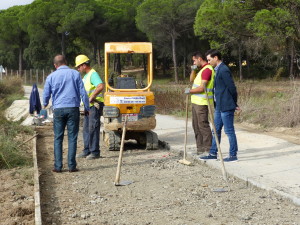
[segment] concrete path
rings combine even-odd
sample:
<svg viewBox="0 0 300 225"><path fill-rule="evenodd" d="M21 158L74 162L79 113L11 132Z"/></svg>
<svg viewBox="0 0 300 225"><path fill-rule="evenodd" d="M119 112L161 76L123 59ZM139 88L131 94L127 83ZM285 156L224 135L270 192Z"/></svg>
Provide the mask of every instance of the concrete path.
<svg viewBox="0 0 300 225"><path fill-rule="evenodd" d="M252 133L236 128L236 132L239 148L238 157L239 161L235 162L225 163L225 168L228 173L264 189L271 190L279 194L292 200L295 204L300 205L300 146L295 144L290 143L284 140L261 134ZM172 150L184 151L185 121L171 116L157 115L157 127L155 131L157 132L160 140L168 142ZM196 148L194 136L191 121L188 122L188 139L187 148L188 156L196 159L212 167L220 169L221 174L221 162L215 160L201 161L195 156ZM222 135L221 148L224 158L228 156L229 148L228 139L224 132Z"/></svg>

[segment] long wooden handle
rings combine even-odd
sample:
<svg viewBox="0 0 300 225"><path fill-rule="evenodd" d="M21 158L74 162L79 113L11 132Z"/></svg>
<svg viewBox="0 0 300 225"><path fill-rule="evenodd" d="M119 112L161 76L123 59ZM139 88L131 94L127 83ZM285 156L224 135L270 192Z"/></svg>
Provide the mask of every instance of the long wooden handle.
<svg viewBox="0 0 300 225"><path fill-rule="evenodd" d="M185 126L185 131L184 146L184 157L182 158L186 159L187 151L186 152L187 142L187 136L188 120L188 110L189 96L190 95L186 94L186 111Z"/></svg>
<svg viewBox="0 0 300 225"><path fill-rule="evenodd" d="M218 137L215 126L213 114L210 102L208 96L207 92L206 87L204 87L205 91L206 99L207 99L209 112L211 123L212 123L213 131L215 139L217 145L218 153L222 166L222 169L223 179L227 181L227 174L226 172L224 163L222 154Z"/></svg>
<svg viewBox="0 0 300 225"><path fill-rule="evenodd" d="M124 144L126 132L126 127L128 118L128 114L127 116L126 114L125 119L123 126L122 136L120 150L118 162L116 176L115 181L115 185L118 185L120 181L120 175L122 160L123 152L124 148Z"/></svg>

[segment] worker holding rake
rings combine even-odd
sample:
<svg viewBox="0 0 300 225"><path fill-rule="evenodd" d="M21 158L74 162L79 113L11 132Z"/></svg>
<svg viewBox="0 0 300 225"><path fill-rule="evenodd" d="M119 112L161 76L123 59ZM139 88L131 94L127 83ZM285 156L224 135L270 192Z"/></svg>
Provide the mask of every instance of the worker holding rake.
<svg viewBox="0 0 300 225"><path fill-rule="evenodd" d="M212 66L208 64L206 58L199 52L195 52L192 56L193 63L192 70L190 77L190 81L194 83L193 84L192 89L186 88L185 93L187 94L191 94L192 110L192 124L195 135L197 150L198 155L209 152L212 142L212 133L209 125L208 116L208 103L205 92L205 88L207 89L208 97L212 106L213 102L213 94L214 76L215 72Z"/></svg>

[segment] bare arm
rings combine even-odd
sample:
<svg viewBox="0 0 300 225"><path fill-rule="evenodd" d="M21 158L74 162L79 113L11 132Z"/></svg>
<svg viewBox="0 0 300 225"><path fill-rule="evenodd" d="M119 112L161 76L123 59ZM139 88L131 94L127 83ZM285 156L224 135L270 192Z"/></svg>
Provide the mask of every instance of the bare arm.
<svg viewBox="0 0 300 225"><path fill-rule="evenodd" d="M204 89L207 85L208 81L204 80L203 79L199 87L192 89L190 91L191 94L200 93L205 91L205 89Z"/></svg>
<svg viewBox="0 0 300 225"><path fill-rule="evenodd" d="M102 83L98 85L95 90L92 94L89 99L90 102L93 102L97 96L104 88L104 84Z"/></svg>

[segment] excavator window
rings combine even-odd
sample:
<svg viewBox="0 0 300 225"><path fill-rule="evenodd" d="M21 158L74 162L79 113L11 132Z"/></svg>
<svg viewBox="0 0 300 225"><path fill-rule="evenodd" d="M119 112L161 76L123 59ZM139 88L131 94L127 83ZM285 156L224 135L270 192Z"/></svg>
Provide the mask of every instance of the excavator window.
<svg viewBox="0 0 300 225"><path fill-rule="evenodd" d="M117 84L116 88L119 89L136 89L136 82L134 78L132 77L117 77Z"/></svg>

